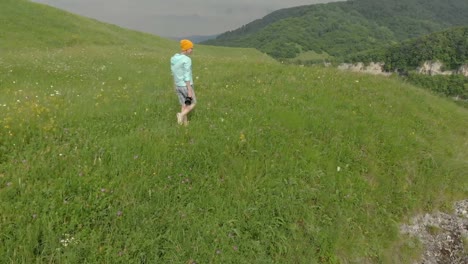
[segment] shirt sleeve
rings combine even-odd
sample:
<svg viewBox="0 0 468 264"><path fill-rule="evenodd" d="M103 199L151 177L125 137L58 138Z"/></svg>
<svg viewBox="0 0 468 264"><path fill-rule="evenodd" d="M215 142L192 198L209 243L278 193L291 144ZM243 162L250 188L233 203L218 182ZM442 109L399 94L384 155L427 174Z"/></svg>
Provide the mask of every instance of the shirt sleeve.
<svg viewBox="0 0 468 264"><path fill-rule="evenodd" d="M187 57L187 59L184 63L183 65L184 69L184 81L191 81L192 79L192 64L191 59Z"/></svg>

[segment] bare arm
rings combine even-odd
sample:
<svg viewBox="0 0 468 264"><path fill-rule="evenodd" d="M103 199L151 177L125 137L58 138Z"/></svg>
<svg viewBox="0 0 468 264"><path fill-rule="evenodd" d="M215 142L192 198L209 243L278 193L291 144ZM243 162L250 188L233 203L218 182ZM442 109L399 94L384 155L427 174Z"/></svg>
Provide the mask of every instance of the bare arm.
<svg viewBox="0 0 468 264"><path fill-rule="evenodd" d="M188 97L192 97L193 99L193 95L192 84L191 86L190 81L187 81L186 84L186 86L188 90Z"/></svg>

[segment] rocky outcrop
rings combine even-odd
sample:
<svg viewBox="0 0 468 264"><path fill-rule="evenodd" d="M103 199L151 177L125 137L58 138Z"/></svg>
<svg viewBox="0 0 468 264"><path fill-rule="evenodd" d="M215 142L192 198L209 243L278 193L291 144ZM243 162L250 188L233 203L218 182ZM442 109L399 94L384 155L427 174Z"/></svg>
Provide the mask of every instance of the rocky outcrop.
<svg viewBox="0 0 468 264"><path fill-rule="evenodd" d="M468 242L468 200L462 200L454 204L455 209L453 213L449 214L440 212L436 212L432 214L426 214L417 216L412 219L410 224L405 224L400 227L401 233L416 237L421 241L424 248L424 252L421 260L416 263L427 264L437 264L441 263L460 264L464 264L468 263L467 240Z"/></svg>
<svg viewBox="0 0 468 264"><path fill-rule="evenodd" d="M466 77L468 77L468 63L467 65L463 65L458 69L457 74L460 74Z"/></svg>
<svg viewBox="0 0 468 264"><path fill-rule="evenodd" d="M439 61L433 61L435 62L429 61L425 61L422 66L417 68L417 72L421 74L432 75L430 76L437 75L450 75L454 74L454 71L444 71L443 68L443 63Z"/></svg>
<svg viewBox="0 0 468 264"><path fill-rule="evenodd" d="M384 63L380 62L374 63L376 62L372 62L368 65L363 64L365 63L360 62L358 63L353 64L347 63L343 63L338 66L338 69L343 70L347 70L355 72L361 72L373 74L378 75L384 75L388 76L392 73L386 72L383 69Z"/></svg>
<svg viewBox="0 0 468 264"><path fill-rule="evenodd" d="M468 77L468 64L462 65L459 69L455 70L451 70L445 71L443 69L444 66L442 62L438 61L426 61L421 67L417 68L417 72L423 74L432 75L430 76L437 75L445 75L460 74L466 77Z"/></svg>
<svg viewBox="0 0 468 264"><path fill-rule="evenodd" d="M432 75L445 75L460 74L464 76L468 77L468 64L463 65L457 70L450 71L452 70L445 71L443 63L439 61L426 61L422 66L417 68L416 71L421 74ZM381 62L372 62L367 65L361 62L352 64L350 63L343 63L338 66L338 69L343 70L347 70L355 72L360 72L373 74L378 75L384 75L386 76L391 75L391 72L385 72L383 67L385 63Z"/></svg>

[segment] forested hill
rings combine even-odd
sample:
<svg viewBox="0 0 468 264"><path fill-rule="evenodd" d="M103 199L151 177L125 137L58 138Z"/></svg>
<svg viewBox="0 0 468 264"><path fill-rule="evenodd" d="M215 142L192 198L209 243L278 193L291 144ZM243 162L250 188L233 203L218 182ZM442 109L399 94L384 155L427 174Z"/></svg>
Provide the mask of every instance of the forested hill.
<svg viewBox="0 0 468 264"><path fill-rule="evenodd" d="M468 64L468 26L463 27L456 27L422 36L417 38L408 40L383 50L374 50L362 53L352 58L352 62L370 62L375 61L384 62L386 71L404 71L413 70L420 66L427 61L439 61L443 63L446 69L451 70L455 70L464 65Z"/></svg>
<svg viewBox="0 0 468 264"><path fill-rule="evenodd" d="M452 27L468 25L468 1L462 0L354 0L350 1L319 4L282 9L274 12L261 19L254 21L238 29L221 34L215 39L204 42L204 44L226 46L254 47L276 58L292 58L303 52L312 51L319 53L325 53L336 58L342 58L347 55L378 47L382 47L387 45Z"/></svg>

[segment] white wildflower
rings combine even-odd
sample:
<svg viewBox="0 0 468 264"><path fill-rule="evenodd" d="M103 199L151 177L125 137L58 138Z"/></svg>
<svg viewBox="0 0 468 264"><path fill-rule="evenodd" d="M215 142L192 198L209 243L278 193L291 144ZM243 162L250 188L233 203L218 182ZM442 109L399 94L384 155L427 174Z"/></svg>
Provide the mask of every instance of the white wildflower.
<svg viewBox="0 0 468 264"><path fill-rule="evenodd" d="M68 234L64 234L64 236L60 241L61 244L65 247L67 247L69 245L77 244L77 240L76 242L75 238Z"/></svg>

